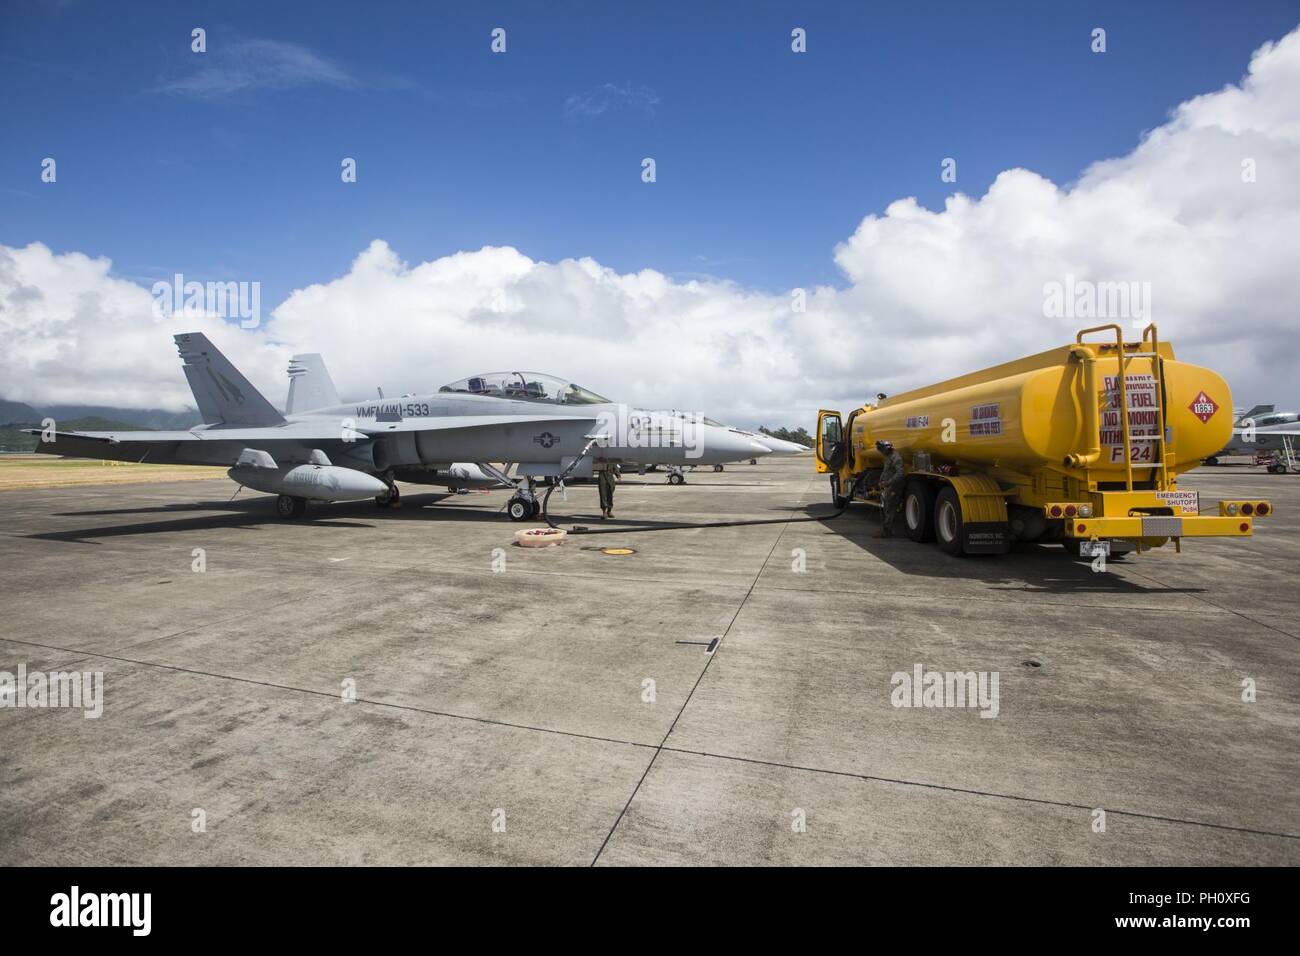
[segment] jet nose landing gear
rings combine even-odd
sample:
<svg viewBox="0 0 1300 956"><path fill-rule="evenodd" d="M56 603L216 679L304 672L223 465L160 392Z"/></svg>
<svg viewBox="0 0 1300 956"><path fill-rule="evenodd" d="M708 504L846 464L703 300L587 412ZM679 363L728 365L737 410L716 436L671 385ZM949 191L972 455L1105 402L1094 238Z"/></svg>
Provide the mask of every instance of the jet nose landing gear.
<svg viewBox="0 0 1300 956"><path fill-rule="evenodd" d="M520 487L508 502L507 510L511 521L523 521L536 518L541 512L541 504L535 495L533 479L528 479L526 486Z"/></svg>
<svg viewBox="0 0 1300 956"><path fill-rule="evenodd" d="M535 500L516 495L509 500L508 507L508 513L512 521L525 521L536 517L540 512L540 504Z"/></svg>

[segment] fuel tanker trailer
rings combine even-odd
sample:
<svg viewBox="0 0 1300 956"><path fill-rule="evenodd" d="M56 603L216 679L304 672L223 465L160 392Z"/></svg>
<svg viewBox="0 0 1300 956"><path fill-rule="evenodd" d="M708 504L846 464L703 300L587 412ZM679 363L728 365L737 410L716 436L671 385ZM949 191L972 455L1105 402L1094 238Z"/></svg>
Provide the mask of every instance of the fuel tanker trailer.
<svg viewBox="0 0 1300 956"><path fill-rule="evenodd" d="M1006 553L1015 541L1058 542L1079 556L1119 555L1196 537L1249 537L1256 519L1272 514L1271 502L1259 500L1219 501L1214 513L1202 514L1197 491L1178 489L1178 477L1223 447L1232 435L1232 398L1225 380L1212 370L1176 360L1171 344L1159 341L1154 323L1143 330L1140 342L1126 342L1118 324L1081 330L1072 344L877 401L851 412L845 422L838 411L821 410L817 426L816 471L829 474L832 496L838 506L857 501L880 507L877 485L883 460L874 443L887 439L900 451L908 471L900 510L908 536L916 542L935 542L949 554Z"/></svg>

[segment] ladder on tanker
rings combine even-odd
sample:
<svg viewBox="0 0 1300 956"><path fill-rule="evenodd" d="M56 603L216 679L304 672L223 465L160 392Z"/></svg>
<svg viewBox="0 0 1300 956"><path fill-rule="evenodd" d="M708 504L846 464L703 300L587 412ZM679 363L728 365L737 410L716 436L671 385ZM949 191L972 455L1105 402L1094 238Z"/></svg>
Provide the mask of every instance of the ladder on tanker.
<svg viewBox="0 0 1300 956"><path fill-rule="evenodd" d="M1136 351L1128 352L1120 325L1110 325L1084 330L1078 333L1077 340L1081 344L1085 334L1112 329L1115 333L1118 370L1117 381L1127 492L1133 492L1133 443L1153 443L1150 458L1155 490L1170 490L1169 478L1172 461L1171 439L1165 412L1166 400L1164 360L1159 352L1157 331L1154 322L1143 328L1142 337ZM1130 412L1128 401L1128 368L1133 359L1150 358L1155 394L1156 433L1152 435L1131 435Z"/></svg>

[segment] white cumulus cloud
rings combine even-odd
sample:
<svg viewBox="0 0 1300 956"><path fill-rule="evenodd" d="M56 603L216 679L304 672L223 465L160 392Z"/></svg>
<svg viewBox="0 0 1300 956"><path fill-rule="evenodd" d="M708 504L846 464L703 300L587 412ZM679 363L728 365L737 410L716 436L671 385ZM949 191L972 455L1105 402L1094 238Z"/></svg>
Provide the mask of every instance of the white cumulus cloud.
<svg viewBox="0 0 1300 956"><path fill-rule="evenodd" d="M158 320L147 289L113 276L107 260L55 254L39 243L16 249L0 246L0 396L14 400L176 407L191 403L169 336L186 325L206 331L274 402L283 402L285 358L294 351L322 351L345 397L424 390L484 370L527 369L561 374L621 401L699 409L725 421L809 426L818 406L850 408L880 391L895 392L1069 341L1084 321L1044 317L1044 284L1066 281L1150 283L1152 316L1183 356L1226 374L1239 401L1296 402L1296 304L1300 297L1300 35L1300 30L1256 52L1241 83L1186 101L1124 156L1095 163L1073 185L1060 186L1027 169L1007 169L979 198L956 193L936 212L907 197L868 217L833 251L845 285L807 289L807 311L793 311L791 295L762 293L724 280L681 281L650 269L622 275L589 258L539 263L510 247L490 247L410 265L379 238L357 256L347 274L293 292L253 331L211 320Z"/></svg>

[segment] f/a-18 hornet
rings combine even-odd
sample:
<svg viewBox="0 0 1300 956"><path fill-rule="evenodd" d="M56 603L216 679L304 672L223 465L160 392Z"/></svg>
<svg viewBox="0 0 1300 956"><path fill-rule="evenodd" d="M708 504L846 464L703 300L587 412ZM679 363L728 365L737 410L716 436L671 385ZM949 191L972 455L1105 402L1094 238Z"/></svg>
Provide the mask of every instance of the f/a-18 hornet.
<svg viewBox="0 0 1300 956"><path fill-rule="evenodd" d="M39 451L69 457L229 467L228 475L240 485L275 495L277 514L288 519L303 515L308 501L347 501L373 497L383 507L398 501L397 481L444 485L453 463L474 463L481 472L515 489L506 510L513 521L528 520L540 512L534 481L540 477L591 476L595 467L631 460L671 467L717 464L769 455L772 450L749 435L721 426L618 404L576 384L546 375L518 371L472 376L429 393L342 404L317 355L295 356L307 374L303 383L292 381L287 413L279 413L201 332L174 335L186 376L204 424L184 431L73 432L30 429L44 441ZM494 463L515 462L517 478L511 478Z"/></svg>

